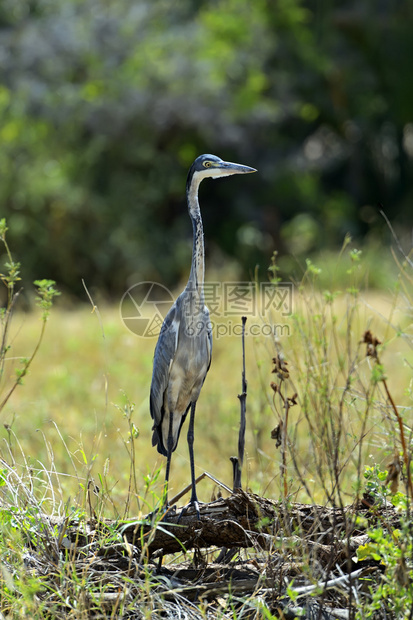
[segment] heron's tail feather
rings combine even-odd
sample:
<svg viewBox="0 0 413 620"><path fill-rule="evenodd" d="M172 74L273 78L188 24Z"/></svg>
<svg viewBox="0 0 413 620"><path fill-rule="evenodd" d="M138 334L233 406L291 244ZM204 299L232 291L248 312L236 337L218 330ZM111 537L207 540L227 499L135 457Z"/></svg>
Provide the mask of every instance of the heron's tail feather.
<svg viewBox="0 0 413 620"><path fill-rule="evenodd" d="M153 429L152 442L152 446L157 446L157 450L161 455L166 456L167 456L167 450L163 443L162 437L162 433L158 431L158 427L154 427ZM159 426L159 431L161 431L161 429Z"/></svg>
<svg viewBox="0 0 413 620"><path fill-rule="evenodd" d="M152 429L153 433L152 438L152 446L156 446L159 453L164 456L168 456L167 447L164 442L162 432L162 420L160 425L154 425ZM179 428L176 436L174 440L174 444L172 450L173 453L176 450L181 430L189 409L191 405L189 404L187 408L185 413L181 416Z"/></svg>

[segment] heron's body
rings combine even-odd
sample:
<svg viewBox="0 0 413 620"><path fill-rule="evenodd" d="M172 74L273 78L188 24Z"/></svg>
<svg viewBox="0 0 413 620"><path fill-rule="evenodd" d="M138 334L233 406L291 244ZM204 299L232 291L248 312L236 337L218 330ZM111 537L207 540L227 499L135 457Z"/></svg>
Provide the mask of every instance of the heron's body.
<svg viewBox="0 0 413 620"><path fill-rule="evenodd" d="M196 295L186 289L175 302L165 319L155 351L154 364L151 392L151 412L154 419L153 443L161 454L167 456L170 411L173 413L172 432L173 441L172 452L176 449L181 428L191 404L197 401L208 370L210 365L212 349L212 338L210 327L208 310L204 304L202 310L195 317L187 316L188 297ZM192 335L195 326L200 333ZM165 355L164 350L174 353Z"/></svg>
<svg viewBox="0 0 413 620"><path fill-rule="evenodd" d="M251 168L224 161L213 155L202 155L195 160L189 171L186 190L189 213L193 227L193 249L191 270L187 286L170 309L163 323L155 352L150 397L150 409L153 420L153 443L161 454L167 456L166 487L168 483L171 457L172 452L176 449L181 429L190 408L191 410L188 432L188 442L190 455L192 488L191 503L198 509L195 485L193 450L193 433L195 406L211 362L212 346L212 335L209 314L204 298L204 243L202 221L198 199L198 187L203 178L226 176L239 173L256 172Z"/></svg>

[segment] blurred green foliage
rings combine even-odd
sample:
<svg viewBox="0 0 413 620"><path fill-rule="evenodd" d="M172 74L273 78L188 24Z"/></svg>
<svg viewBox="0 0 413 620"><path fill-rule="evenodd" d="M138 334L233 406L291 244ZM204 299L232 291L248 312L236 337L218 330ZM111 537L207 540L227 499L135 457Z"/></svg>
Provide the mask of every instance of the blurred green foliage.
<svg viewBox="0 0 413 620"><path fill-rule="evenodd" d="M171 285L188 273L191 231L184 200L185 172L196 156L205 151L258 168L259 175L204 186L201 191L208 253L219 262L231 257L240 263L246 275L260 262L264 272L274 249L301 257L319 249L340 246L346 233L373 238L378 245L386 231L376 203L382 203L390 220L403 231L413 220L413 85L410 62L413 55L412 4L396 0L391 3L363 0L334 3L294 0L255 0L252 4L231 0L169 2L165 0L3 0L0 7L0 210L10 228L9 236L17 255L30 270L23 275L29 279L46 275L74 294L82 293L81 280L111 295L120 295L128 285L150 279Z"/></svg>

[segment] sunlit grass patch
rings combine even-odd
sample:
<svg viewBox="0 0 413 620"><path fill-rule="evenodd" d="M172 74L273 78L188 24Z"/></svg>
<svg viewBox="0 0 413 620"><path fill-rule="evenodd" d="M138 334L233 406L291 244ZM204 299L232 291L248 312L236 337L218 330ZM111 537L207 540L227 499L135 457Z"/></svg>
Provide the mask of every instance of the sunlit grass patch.
<svg viewBox="0 0 413 620"><path fill-rule="evenodd" d="M113 508L121 512L130 474L129 445L135 443L137 476L141 477L161 466L163 460L151 446L148 398L155 338L139 338L124 327L116 306L99 308L101 323L89 305L79 309L54 311L49 321L47 335L35 364L3 414L4 422L10 425L28 458L47 464L52 449L54 466L65 476L68 496L77 497L79 480L98 479L104 473ZM254 491L277 497L280 492L279 452L271 438L271 431L278 423L278 414L273 406L272 377L272 358L281 347L299 396L299 404L290 411L291 437L313 496L321 502L326 499L317 479L316 446L309 433L308 422L326 423L340 405L351 367L361 382L369 382L371 371L360 342L365 329L372 329L383 341L383 360L395 400L402 407L411 407L409 392L411 353L408 341L410 325L409 308L403 295L359 289L356 253L356 260L344 255L349 272L340 292L318 291L316 267L311 262L303 283L295 285L292 314L281 319L289 326L290 336L282 338L247 335L246 342L248 392L247 405L247 455L243 481ZM197 474L207 471L230 486L232 471L229 457L236 453L239 418L239 395L241 388L241 336L215 338L212 365L201 394L196 416L195 449ZM384 464L395 448L389 434L391 426L382 394L377 393L375 411L364 424L362 416L366 395L351 390L345 394L340 422L342 435L342 484L349 495L358 483L361 464L375 459ZM14 317L16 328L13 343L14 357L25 356L36 339L39 317L30 313ZM186 486L190 471L184 435L173 458L171 479L172 493ZM290 459L288 465L292 493L302 499L306 494ZM126 398L134 404L133 421L140 434L133 438L122 408ZM279 321L280 316L248 317L247 325ZM200 497L207 502L214 490L210 483L200 486ZM364 432L360 451L360 431ZM2 438L9 439L5 428Z"/></svg>
<svg viewBox="0 0 413 620"><path fill-rule="evenodd" d="M90 617L121 617L138 609L144 618L158 612L174 614L177 603L199 618L216 612L216 600L199 609L166 583L169 576L158 571L144 539L137 548L122 535L124 525L150 523L149 540L159 524L165 463L152 446L148 396L156 338L141 338L127 330L116 305L85 306L69 310L63 306L52 311L33 365L26 362L37 345L43 319L40 308L27 313L14 311L7 335L11 347L3 350L2 389L9 396L3 408L0 435L0 505L1 612L12 617ZM270 271L274 305L245 306L247 317L246 346L247 410L246 453L242 475L243 488L280 501L283 511L297 501L341 509L345 506L401 495L400 506L409 499L409 480L405 476L411 450L413 335L409 262L399 266L399 278L386 292L366 289L361 252L346 247L337 259L346 265L339 288L319 286L323 265L309 260L301 282L284 285L278 281L276 260ZM195 425L196 475L207 472L231 489L232 467L229 457L237 453L242 367L241 317L218 315L220 330L215 333L212 365L198 403ZM297 531L286 544L282 537L272 542L272 552L256 547L237 554L240 564L254 562L271 571L272 556L297 558L306 580L318 582L308 551L298 540ZM273 617L257 589L242 597L232 597L230 586L217 603L223 618L240 616L254 609ZM187 486L190 477L185 429L172 460L170 498ZM399 553L399 547L377 533L375 546L363 545L361 556ZM199 483L199 498L206 503L225 490L207 477ZM189 569L186 553L167 557L164 570ZM205 551L202 562L215 562L218 553L215 547ZM282 595L294 601L298 591L290 582ZM119 563L114 571L104 554L116 553ZM395 588L389 592L399 606L403 593ZM253 282L250 287L263 296L263 287ZM289 329L279 333L271 327L283 324ZM291 294L289 307L284 304L286 292Z"/></svg>

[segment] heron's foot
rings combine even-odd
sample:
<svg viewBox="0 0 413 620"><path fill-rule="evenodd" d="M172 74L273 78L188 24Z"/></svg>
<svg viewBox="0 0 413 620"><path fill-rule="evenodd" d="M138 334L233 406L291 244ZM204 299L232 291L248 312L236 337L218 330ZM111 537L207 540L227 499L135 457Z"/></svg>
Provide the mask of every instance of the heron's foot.
<svg viewBox="0 0 413 620"><path fill-rule="evenodd" d="M188 504L188 505L183 508L178 518L178 524L182 518L182 517L186 516L188 510L195 510L197 517L200 522L200 518L199 501L198 503L197 497L193 497Z"/></svg>

